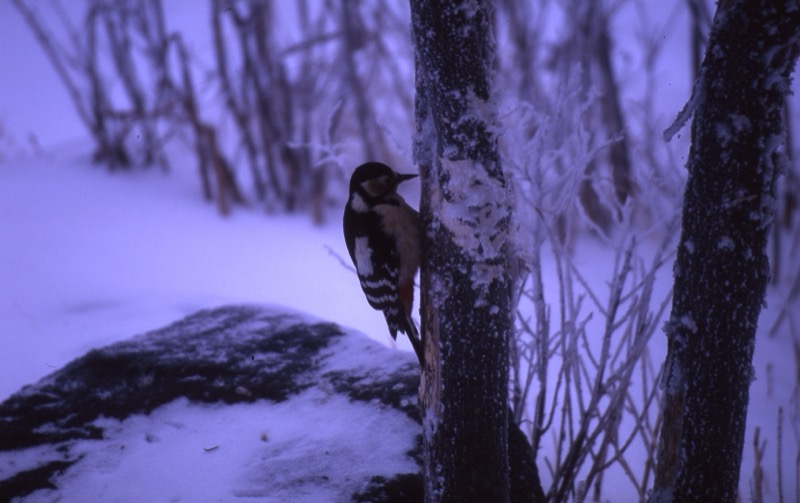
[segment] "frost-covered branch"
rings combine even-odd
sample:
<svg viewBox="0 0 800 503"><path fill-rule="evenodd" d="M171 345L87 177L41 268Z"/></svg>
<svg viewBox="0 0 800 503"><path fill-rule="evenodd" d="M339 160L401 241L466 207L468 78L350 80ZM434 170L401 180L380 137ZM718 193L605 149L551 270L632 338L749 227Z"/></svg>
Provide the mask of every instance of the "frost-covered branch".
<svg viewBox="0 0 800 503"><path fill-rule="evenodd" d="M581 186L567 177L581 177L566 170L562 176L554 175L553 165L576 165L570 159L589 159L598 152L582 139L580 107L573 108L573 114L558 118L571 134L553 135L555 120L546 113L534 114L522 105L504 117L504 121L520 120L512 130L535 132L522 143L524 154L510 154L507 159L517 182L517 244L527 272L517 308L516 361L512 361L511 387L517 391L515 415L527 426L534 450L550 471L544 482L549 501L599 499L607 473L615 470L628 479L640 499L645 497L654 467L659 398L658 371L653 368L648 343L662 321L669 300L665 266L669 264L677 226L673 220L659 232L661 244L654 248L637 239L634 220L627 216L627 230L616 237L607 260L610 268L600 282L596 262L575 259L576 238L560 229L577 227L581 214L568 211ZM596 287L604 282L608 286L605 291ZM549 124L548 128L528 124ZM644 465L633 460L646 459Z"/></svg>

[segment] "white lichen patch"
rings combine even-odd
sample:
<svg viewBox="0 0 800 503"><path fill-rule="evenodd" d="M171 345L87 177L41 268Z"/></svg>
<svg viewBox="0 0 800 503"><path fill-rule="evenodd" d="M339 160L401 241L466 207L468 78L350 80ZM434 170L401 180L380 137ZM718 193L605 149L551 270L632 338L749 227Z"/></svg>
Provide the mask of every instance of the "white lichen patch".
<svg viewBox="0 0 800 503"><path fill-rule="evenodd" d="M735 249L735 244L732 238L728 236L722 236L719 240L717 244L717 249L724 251L731 251Z"/></svg>
<svg viewBox="0 0 800 503"><path fill-rule="evenodd" d="M680 317L679 320L680 324L693 333L697 332L698 328L693 317L687 314Z"/></svg>
<svg viewBox="0 0 800 503"><path fill-rule="evenodd" d="M440 222L449 230L455 242L464 253L469 256L476 265L472 271L473 285L477 289L486 287L503 274L505 246L508 239L508 226L511 210L508 188L503 184L503 180L489 174L486 167L470 160L452 160L442 159L442 168L449 174L449 181L445 189L450 197L446 200L441 200Z"/></svg>

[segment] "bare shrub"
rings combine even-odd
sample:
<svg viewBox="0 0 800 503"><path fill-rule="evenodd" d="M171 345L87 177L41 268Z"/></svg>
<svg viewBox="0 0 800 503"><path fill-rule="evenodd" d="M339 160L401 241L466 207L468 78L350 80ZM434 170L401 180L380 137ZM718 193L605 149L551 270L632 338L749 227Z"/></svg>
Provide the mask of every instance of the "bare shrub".
<svg viewBox="0 0 800 503"><path fill-rule="evenodd" d="M157 164L166 170L170 164L169 140L183 139L197 166L203 196L225 214L236 204L246 204L248 191L268 209L292 212L311 209L319 221L323 215L322 207L336 197L329 193L329 182L347 179L338 156L346 156L348 165L356 163L350 157L389 159L395 155L382 122L399 125L410 139L412 115L410 65L405 72L397 60L398 54L411 55L406 12L392 3L318 2L301 1L279 9L295 9L296 16L278 16L277 5L259 0L209 0L209 16L212 69L189 50L183 33L167 31L162 0L84 0L83 9L66 10L59 1L48 2L40 8L22 0L13 3L31 28L69 94L80 119L94 142L94 161L112 170ZM211 106L197 91L209 84L216 87L218 102ZM385 101L406 106L380 107L376 94L397 95ZM356 118L356 127L342 120L342 110ZM318 122L318 117L335 117L335 126ZM358 155L352 145L360 145L363 154ZM298 26L285 26L288 18Z"/></svg>
<svg viewBox="0 0 800 503"><path fill-rule="evenodd" d="M596 249L609 249L609 269L599 275L593 268L602 262L590 260L588 265L577 257L575 230L594 227L581 210L579 194L585 170L580 169L594 161L600 150L586 134L582 116L590 106L570 106L579 90L574 80L567 82L556 95L553 115L535 113L532 108L521 104L506 116L519 136L507 140L526 147L507 154L507 163L516 175L518 187L518 251L522 267L518 290L517 333L511 352L514 419L526 426L539 467L547 466L542 476L549 501L600 499L604 480L612 470L628 480L638 498L644 499L653 474L658 423L660 355L652 355L648 344L660 326L670 299L666 266L671 263L678 222L673 217L650 232L638 230L631 216L631 203L618 208L625 226ZM605 278L606 291L597 290L598 278Z"/></svg>

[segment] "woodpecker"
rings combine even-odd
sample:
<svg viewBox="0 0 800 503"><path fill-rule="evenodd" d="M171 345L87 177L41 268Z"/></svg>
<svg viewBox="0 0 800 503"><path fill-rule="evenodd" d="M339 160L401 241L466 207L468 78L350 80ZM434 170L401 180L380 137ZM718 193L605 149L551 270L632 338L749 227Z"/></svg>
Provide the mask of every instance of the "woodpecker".
<svg viewBox="0 0 800 503"><path fill-rule="evenodd" d="M421 261L421 242L419 216L396 191L398 185L404 181L415 178L417 174L398 174L385 164L377 162L368 162L357 167L350 178L349 197L344 210L343 221L344 238L351 258L356 268L361 287L371 307L383 312L392 338L396 340L397 332L403 332L408 336L421 366L423 362L423 348L421 339L412 318L414 278Z"/></svg>

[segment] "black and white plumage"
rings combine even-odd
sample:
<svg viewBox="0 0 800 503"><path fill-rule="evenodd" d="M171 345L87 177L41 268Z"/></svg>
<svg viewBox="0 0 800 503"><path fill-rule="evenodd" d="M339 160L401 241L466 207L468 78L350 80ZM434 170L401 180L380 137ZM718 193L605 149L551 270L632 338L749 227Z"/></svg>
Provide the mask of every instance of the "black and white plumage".
<svg viewBox="0 0 800 503"><path fill-rule="evenodd" d="M374 162L369 162L357 167L350 180L349 195L343 218L344 235L349 254L356 268L362 289L370 305L375 309L383 312L391 335L395 340L398 331L408 336L421 364L423 360L423 349L420 337L412 318L414 278L421 260L421 245L419 216L396 191L399 184L418 175L412 174L398 174L385 164Z"/></svg>

